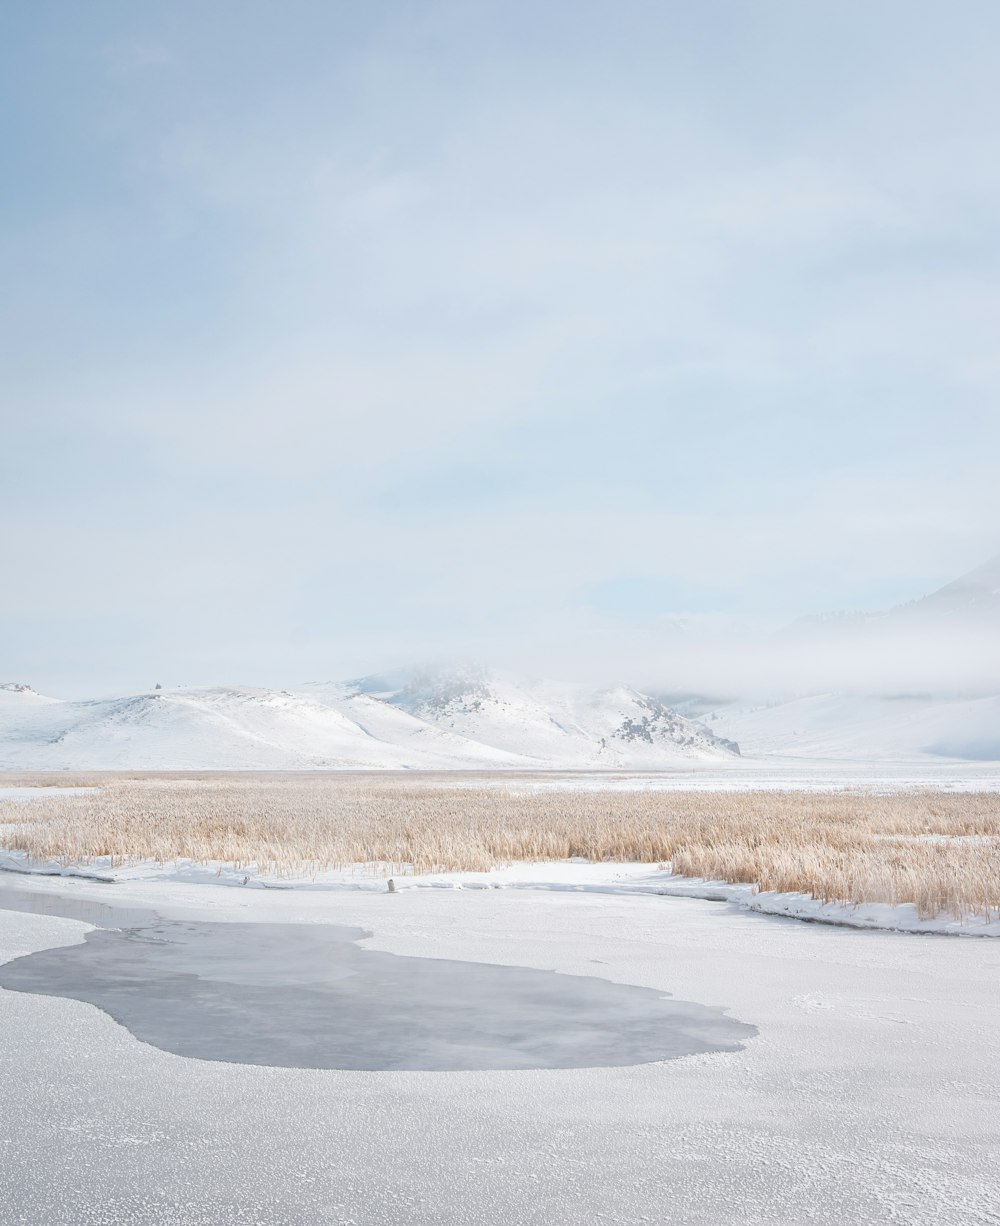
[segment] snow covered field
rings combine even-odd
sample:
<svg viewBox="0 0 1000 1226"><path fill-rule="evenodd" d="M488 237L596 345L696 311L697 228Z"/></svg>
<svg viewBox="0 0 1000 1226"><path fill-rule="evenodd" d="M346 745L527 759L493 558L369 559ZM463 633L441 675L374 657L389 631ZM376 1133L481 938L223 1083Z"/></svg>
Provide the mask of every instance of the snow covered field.
<svg viewBox="0 0 1000 1226"><path fill-rule="evenodd" d="M813 759L770 755L763 757L657 771L542 773L500 775L495 773L454 778L453 786L491 786L517 790L683 791L783 791L826 792L864 788L887 792L923 789L984 792L1000 791L1000 762L923 761L915 762Z"/></svg>
<svg viewBox="0 0 1000 1226"><path fill-rule="evenodd" d="M418 957L442 957L548 969L661 989L686 1000L722 1007L759 1030L742 1051L622 1068L524 1072L378 1073L277 1069L184 1059L143 1044L96 1008L76 1002L0 991L0 1221L27 1226L116 1226L120 1223L311 1225L318 1223L662 1223L899 1223L953 1226L995 1223L1000 1186L995 1157L1000 1141L1000 1043L995 1024L1000 945L799 924L704 900L542 891L250 892L180 884L28 882L28 888L146 907L181 919L357 924L374 932L368 947ZM0 910L0 959L82 939L84 923Z"/></svg>
<svg viewBox="0 0 1000 1226"><path fill-rule="evenodd" d="M0 870L18 877L57 878L106 884L143 883L225 886L256 890L384 893L392 879L394 891L427 890L477 891L494 890L557 892L609 895L639 895L724 901L751 911L850 928L969 937L1000 937L1000 919L971 914L959 919L947 914L923 919L913 904L823 902L798 892L756 892L752 886L680 876L671 872L669 866L637 863L594 863L567 861L520 863L486 872L425 873L401 877L388 865L367 864L328 870L306 876L276 876L222 862L179 861L167 864L147 862L125 867L112 865L106 858L85 866L29 862L23 854L0 851Z"/></svg>

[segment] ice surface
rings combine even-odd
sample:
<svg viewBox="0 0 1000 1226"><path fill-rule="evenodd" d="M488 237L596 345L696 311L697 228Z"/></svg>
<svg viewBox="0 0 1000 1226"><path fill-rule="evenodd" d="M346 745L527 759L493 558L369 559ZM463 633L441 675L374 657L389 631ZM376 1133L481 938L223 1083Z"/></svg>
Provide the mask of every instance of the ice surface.
<svg viewBox="0 0 1000 1226"><path fill-rule="evenodd" d="M517 965L668 991L708 1006L724 1006L760 1031L741 1051L614 1068L436 1073L288 1069L184 1059L138 1041L106 1014L76 1000L0 991L0 1221L44 1226L314 1226L325 1224L444 1226L565 1226L677 1222L690 1226L845 1226L994 1226L1000 1195L1000 1044L996 1024L1000 945L796 924L697 900L576 893L428 890L396 894L256 892L148 882L114 885L31 881L25 888L154 909L176 919L359 926L378 934L367 945L401 956ZM86 928L78 921L0 911L0 961L82 940Z"/></svg>
<svg viewBox="0 0 1000 1226"><path fill-rule="evenodd" d="M716 1009L667 998L660 992L590 977L477 962L399 956L362 948L357 941L372 934L358 928L326 924L211 923L157 919L134 909L120 913L98 902L100 923L124 925L87 933L84 944L39 951L0 968L0 988L44 995L71 997L99 1006L145 1042L186 1057L299 1068L434 1070L559 1068L628 1065L710 1051L735 1051L755 1030ZM88 919L86 902L46 895L47 911ZM0 908L26 909L32 895L0 888Z"/></svg>

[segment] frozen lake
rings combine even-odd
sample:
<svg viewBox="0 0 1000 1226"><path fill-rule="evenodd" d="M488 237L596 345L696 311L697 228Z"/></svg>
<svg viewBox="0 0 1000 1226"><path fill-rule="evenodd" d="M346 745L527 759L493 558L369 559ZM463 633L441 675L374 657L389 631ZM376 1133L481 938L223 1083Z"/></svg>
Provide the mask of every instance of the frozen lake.
<svg viewBox="0 0 1000 1226"><path fill-rule="evenodd" d="M0 1223L54 1226L229 1226L314 1226L318 1223L576 1226L581 1223L820 1224L995 1226L1000 1194L1000 1033L997 1026L1000 943L849 930L757 915L723 903L659 897L520 891L296 892L145 882L114 884L16 880L17 890L158 914L164 922L362 927L365 949L414 960L433 959L556 972L674 996L758 1028L741 1049L620 1066L438 1072L301 1069L187 1058L142 1042L105 1012L79 1000L0 989ZM0 962L84 942L90 923L37 912L0 910Z"/></svg>
<svg viewBox="0 0 1000 1226"><path fill-rule="evenodd" d="M734 1051L755 1031L721 1010L665 997L661 992L593 977L478 962L403 956L362 948L365 929L329 924L220 923L161 919L138 910L46 895L46 911L103 925L86 935L84 943L38 951L0 967L0 989L83 1000L102 1009L147 1043L184 1057L284 1067L368 1070L452 1070L570 1068L636 1064L712 1051ZM38 911L38 894L0 887L0 909Z"/></svg>

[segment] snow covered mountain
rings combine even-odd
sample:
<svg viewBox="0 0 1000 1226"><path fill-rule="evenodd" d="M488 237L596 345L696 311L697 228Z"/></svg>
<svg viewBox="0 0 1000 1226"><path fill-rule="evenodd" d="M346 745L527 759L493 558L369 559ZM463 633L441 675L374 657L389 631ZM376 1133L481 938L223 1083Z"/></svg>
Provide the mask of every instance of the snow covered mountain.
<svg viewBox="0 0 1000 1226"><path fill-rule="evenodd" d="M853 761L922 761L948 759L968 761L1000 761L1000 696L970 697L915 695L884 696L841 693L829 693L754 704L736 703L721 707L708 717L714 729L739 740L744 752L751 757L774 757Z"/></svg>
<svg viewBox="0 0 1000 1226"><path fill-rule="evenodd" d="M512 756L441 731L373 699L344 694L339 701L329 695L323 700L289 692L244 688L213 688L149 692L117 698L68 703L16 695L20 701L0 700L0 769L300 769L319 768L368 769L497 767L526 765Z"/></svg>
<svg viewBox="0 0 1000 1226"><path fill-rule="evenodd" d="M881 612L802 618L789 629L804 662L811 656L832 662L843 678L844 692L827 692L721 704L706 717L714 730L738 739L746 754L875 761L942 758L1000 762L1000 555L928 595Z"/></svg>
<svg viewBox="0 0 1000 1226"><path fill-rule="evenodd" d="M510 683L496 696L484 679L481 693L458 689L454 676L425 679L421 691L415 674L405 694L371 693L361 683L309 685L299 693L242 687L160 690L107 699L67 702L42 697L26 686L0 686L0 769L40 770L85 769L540 769L579 766L657 768L692 758L732 757L737 750L649 698L627 690L610 690L579 703L578 711L564 694L548 712L538 691L529 696ZM478 702L477 719L466 718Z"/></svg>
<svg viewBox="0 0 1000 1226"><path fill-rule="evenodd" d="M990 622L1000 631L1000 554L981 566L926 596L893 610L891 615L961 619Z"/></svg>
<svg viewBox="0 0 1000 1226"><path fill-rule="evenodd" d="M916 633L934 636L949 636L965 631L977 634L986 630L996 635L1000 646L1000 554L980 566L925 596L876 612L846 612L805 616L792 623L788 631L794 636L820 636L834 633L843 634L876 633L883 642L892 637L910 637Z"/></svg>
<svg viewBox="0 0 1000 1226"><path fill-rule="evenodd" d="M522 682L473 668L412 669L345 682L309 684L294 692L242 687L184 688L72 703L46 698L23 684L0 685L0 769L661 769L703 762L732 763L742 750L747 757L870 761L1000 760L1000 556L929 595L881 613L800 620L791 637L792 666L785 671L800 692L763 700L751 697L728 703L702 701L694 694L681 698L651 695L620 685L597 690L548 681ZM823 679L804 680L814 659L822 662ZM828 692L832 677L844 692Z"/></svg>
<svg viewBox="0 0 1000 1226"><path fill-rule="evenodd" d="M352 684L355 691L378 699L433 726L513 754L555 765L598 767L654 767L691 759L729 758L740 754L737 744L712 734L704 725L684 717L655 698L622 685L594 691L549 681L522 683L490 675L481 669L469 668L362 678Z"/></svg>

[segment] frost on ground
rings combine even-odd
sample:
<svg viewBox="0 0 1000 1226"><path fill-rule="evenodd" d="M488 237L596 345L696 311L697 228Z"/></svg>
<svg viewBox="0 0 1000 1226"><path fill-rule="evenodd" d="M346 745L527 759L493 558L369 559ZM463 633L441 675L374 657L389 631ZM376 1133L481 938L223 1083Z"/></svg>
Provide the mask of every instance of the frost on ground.
<svg viewBox="0 0 1000 1226"><path fill-rule="evenodd" d="M405 890L509 890L624 895L637 894L732 903L743 910L851 928L975 937L1000 937L1000 919L971 913L958 917L945 913L922 918L913 904L825 902L800 892L757 891L753 886L674 875L669 865L577 862L567 861L520 863L487 872L416 873L385 863L358 864L305 876L277 876L252 865L237 868L228 863L181 860L166 864L147 861L124 867L102 857L85 867L49 862L31 862L22 854L0 852L0 871L26 875L113 883L146 882L233 886L245 889L380 893Z"/></svg>
<svg viewBox="0 0 1000 1226"><path fill-rule="evenodd" d="M1000 945L986 941L949 941L787 922L717 903L636 893L468 889L250 891L148 881L115 885L18 879L18 888L147 907L177 919L360 926L373 933L368 948L411 957L468 960L605 978L726 1010L759 1030L742 1050L622 1068L450 1073L312 1071L184 1059L143 1044L99 1009L77 1001L0 991L0 1221L53 1226L144 1224L312 1226L316 1223L559 1226L677 1222L697 1226L867 1223L874 1226L995 1226L1000 1186L995 1157L1000 1143L1000 1041L995 1024ZM84 923L0 910L0 962L40 948L82 941Z"/></svg>

